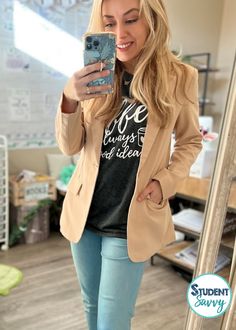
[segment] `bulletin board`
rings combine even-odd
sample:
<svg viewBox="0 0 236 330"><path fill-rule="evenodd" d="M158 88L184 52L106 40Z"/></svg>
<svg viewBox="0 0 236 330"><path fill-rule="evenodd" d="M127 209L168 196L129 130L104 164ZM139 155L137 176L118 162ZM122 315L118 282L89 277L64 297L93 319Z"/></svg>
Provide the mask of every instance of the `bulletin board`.
<svg viewBox="0 0 236 330"><path fill-rule="evenodd" d="M67 79L74 71L81 66L82 56L81 48L83 35L87 28L89 17L91 10L92 0L0 0L0 7L0 126L0 134L7 136L9 149L21 148L44 147L55 146L54 120L60 96Z"/></svg>

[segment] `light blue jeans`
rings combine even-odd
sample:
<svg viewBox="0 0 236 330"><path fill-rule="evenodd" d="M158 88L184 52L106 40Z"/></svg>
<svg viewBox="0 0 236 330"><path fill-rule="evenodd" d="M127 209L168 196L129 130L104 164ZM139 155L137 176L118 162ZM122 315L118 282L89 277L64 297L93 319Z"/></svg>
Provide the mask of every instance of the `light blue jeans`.
<svg viewBox="0 0 236 330"><path fill-rule="evenodd" d="M100 236L88 230L85 230L82 237L78 243L71 243L72 254L81 289L86 316L89 330L131 330L131 319L134 314L135 304L144 269L145 262L134 263L129 259L127 251L127 240L119 238Z"/></svg>

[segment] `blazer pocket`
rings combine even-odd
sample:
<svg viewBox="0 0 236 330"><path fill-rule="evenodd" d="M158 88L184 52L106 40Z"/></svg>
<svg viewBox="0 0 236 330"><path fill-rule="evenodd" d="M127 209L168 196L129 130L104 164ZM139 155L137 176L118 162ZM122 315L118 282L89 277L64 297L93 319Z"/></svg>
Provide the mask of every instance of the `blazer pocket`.
<svg viewBox="0 0 236 330"><path fill-rule="evenodd" d="M159 210L164 209L167 204L167 199L163 200L158 204L153 201L150 199L146 199L147 204L153 209L153 208L157 210Z"/></svg>

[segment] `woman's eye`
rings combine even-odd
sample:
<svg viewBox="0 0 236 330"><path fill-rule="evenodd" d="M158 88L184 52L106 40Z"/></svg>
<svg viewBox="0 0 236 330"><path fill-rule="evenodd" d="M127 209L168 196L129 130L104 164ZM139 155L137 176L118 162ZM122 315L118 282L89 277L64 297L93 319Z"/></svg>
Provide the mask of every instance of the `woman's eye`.
<svg viewBox="0 0 236 330"><path fill-rule="evenodd" d="M105 23L105 28L110 28L115 24L111 23L107 23L106 25Z"/></svg>
<svg viewBox="0 0 236 330"><path fill-rule="evenodd" d="M131 19L126 21L127 24L131 24L137 22L138 18L134 19Z"/></svg>

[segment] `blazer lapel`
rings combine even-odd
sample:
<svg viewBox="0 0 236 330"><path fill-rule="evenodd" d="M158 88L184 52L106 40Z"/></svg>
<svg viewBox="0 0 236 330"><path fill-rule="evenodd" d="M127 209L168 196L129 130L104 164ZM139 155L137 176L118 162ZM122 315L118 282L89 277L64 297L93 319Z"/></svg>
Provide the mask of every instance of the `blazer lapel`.
<svg viewBox="0 0 236 330"><path fill-rule="evenodd" d="M144 164L151 150L153 144L155 140L156 139L160 129L160 124L158 121L157 117L153 114L149 112L148 118L147 120L147 124L142 151L140 161L140 169ZM174 88L176 84L176 76L172 74L170 74L170 87L169 85L170 91L170 95L174 95Z"/></svg>
<svg viewBox="0 0 236 330"><path fill-rule="evenodd" d="M95 153L94 151L95 158L94 160L95 164L99 166L101 154L101 149L103 137L104 131L104 126L105 128L104 122L101 121L97 119L95 119L92 125L91 131L92 137L92 142L94 147Z"/></svg>
<svg viewBox="0 0 236 330"><path fill-rule="evenodd" d="M143 145L140 160L140 168L143 167L144 164L151 150L153 144L155 140L160 129L160 126L157 119L154 114L149 113L148 116L147 120L147 124L145 133Z"/></svg>

